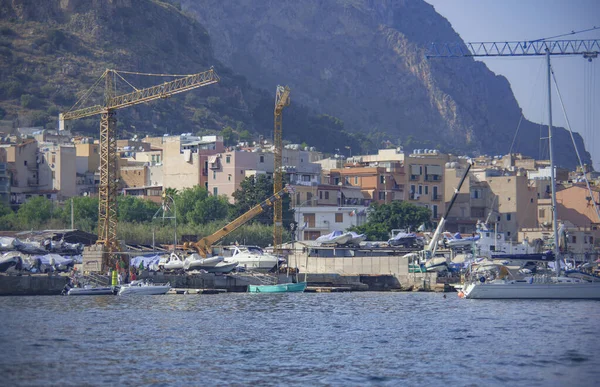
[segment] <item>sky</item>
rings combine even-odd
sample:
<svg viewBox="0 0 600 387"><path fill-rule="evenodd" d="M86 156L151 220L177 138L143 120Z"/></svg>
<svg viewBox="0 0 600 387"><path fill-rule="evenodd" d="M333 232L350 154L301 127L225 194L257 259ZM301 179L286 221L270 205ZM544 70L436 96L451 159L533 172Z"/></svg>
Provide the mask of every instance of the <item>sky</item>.
<svg viewBox="0 0 600 387"><path fill-rule="evenodd" d="M600 0L424 0L432 5L438 13L447 19L465 42L524 41L550 37L600 26ZM580 56L551 56L551 62L569 121L574 132L578 132L584 139L587 150L591 153L595 170L600 171L600 57L590 62ZM506 77L526 118L534 122L548 124L547 91L545 57L503 57L499 58L479 58L495 73ZM552 98L553 126L567 127L562 107L553 85ZM600 29L586 33L559 37L554 40L589 39L600 39ZM569 146L573 149L571 144L554 144L554 146Z"/></svg>

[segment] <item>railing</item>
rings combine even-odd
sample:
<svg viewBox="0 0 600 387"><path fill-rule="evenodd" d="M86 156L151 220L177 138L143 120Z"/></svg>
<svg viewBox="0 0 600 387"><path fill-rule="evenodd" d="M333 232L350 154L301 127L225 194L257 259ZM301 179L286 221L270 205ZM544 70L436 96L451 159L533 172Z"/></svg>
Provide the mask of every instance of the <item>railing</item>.
<svg viewBox="0 0 600 387"><path fill-rule="evenodd" d="M425 181L440 181L442 180L442 176L440 175L426 175L425 177Z"/></svg>
<svg viewBox="0 0 600 387"><path fill-rule="evenodd" d="M440 194L436 195L432 195L432 199L430 200L435 201L441 201L442 199L442 195L438 195Z"/></svg>
<svg viewBox="0 0 600 387"><path fill-rule="evenodd" d="M419 180L420 175L410 175L410 179L411 181L415 181Z"/></svg>

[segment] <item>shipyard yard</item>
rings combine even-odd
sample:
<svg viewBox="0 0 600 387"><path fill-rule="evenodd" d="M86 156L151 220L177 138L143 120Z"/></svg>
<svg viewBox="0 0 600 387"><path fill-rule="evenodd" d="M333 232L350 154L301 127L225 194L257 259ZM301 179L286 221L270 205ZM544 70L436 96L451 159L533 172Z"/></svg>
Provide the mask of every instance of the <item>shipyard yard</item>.
<svg viewBox="0 0 600 387"><path fill-rule="evenodd" d="M210 296L98 297L0 297L0 322L7 333L1 337L0 371L5 385L68 385L76 380L79 385L406 385L560 385L593 386L600 376L595 357L600 340L593 322L600 318L600 309L596 301L491 301L463 300L434 293L363 292L327 294L288 293L269 296L241 293Z"/></svg>

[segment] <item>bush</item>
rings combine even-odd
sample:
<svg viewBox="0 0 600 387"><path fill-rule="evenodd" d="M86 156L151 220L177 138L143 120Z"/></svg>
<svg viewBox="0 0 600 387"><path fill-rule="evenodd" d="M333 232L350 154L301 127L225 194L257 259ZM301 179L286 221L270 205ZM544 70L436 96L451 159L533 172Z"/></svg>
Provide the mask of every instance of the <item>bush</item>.
<svg viewBox="0 0 600 387"><path fill-rule="evenodd" d="M40 107L42 103L41 102L36 96L29 94L25 94L21 96L21 106L25 108L35 109L36 108Z"/></svg>

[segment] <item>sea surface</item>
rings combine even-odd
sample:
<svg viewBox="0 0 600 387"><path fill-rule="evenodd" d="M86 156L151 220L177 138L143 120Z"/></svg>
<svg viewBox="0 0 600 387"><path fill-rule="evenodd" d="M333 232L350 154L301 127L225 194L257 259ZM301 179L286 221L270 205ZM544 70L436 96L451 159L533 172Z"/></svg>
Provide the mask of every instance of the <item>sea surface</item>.
<svg viewBox="0 0 600 387"><path fill-rule="evenodd" d="M0 297L0 379L3 386L57 385L256 386L331 386L400 385L465 386L515 385L532 386L597 386L600 382L600 301L460 300L455 294L413 293L365 293L243 294L139 296L39 297Z"/></svg>

